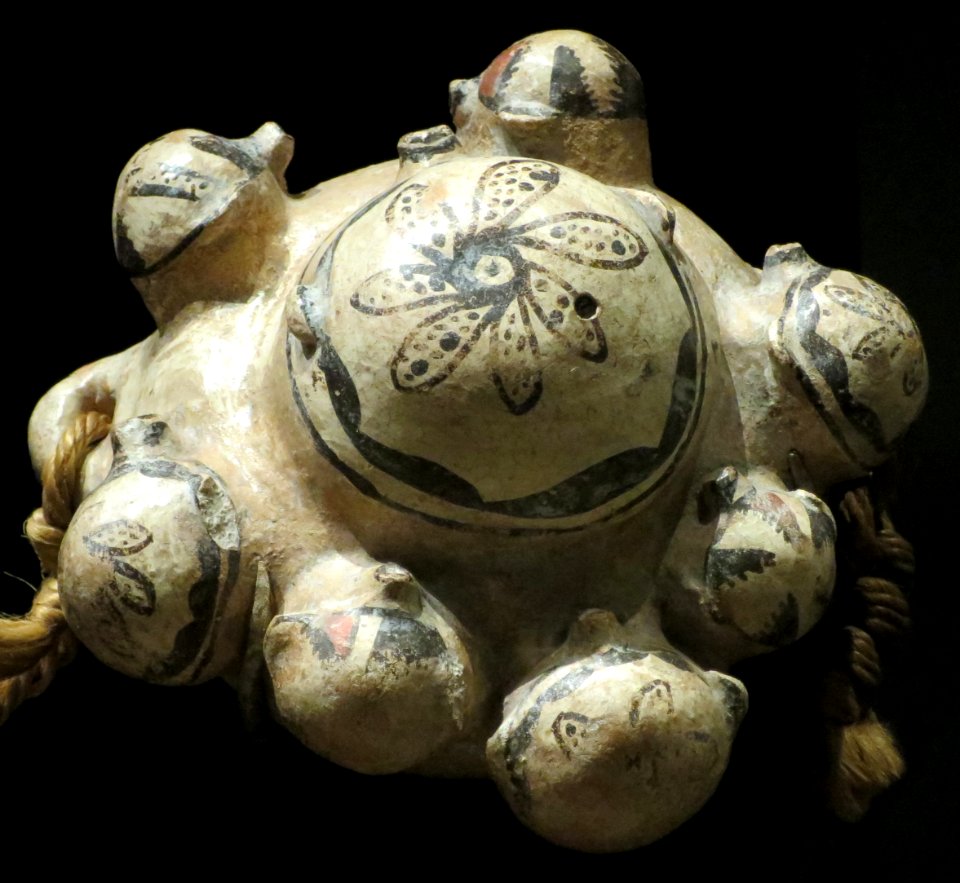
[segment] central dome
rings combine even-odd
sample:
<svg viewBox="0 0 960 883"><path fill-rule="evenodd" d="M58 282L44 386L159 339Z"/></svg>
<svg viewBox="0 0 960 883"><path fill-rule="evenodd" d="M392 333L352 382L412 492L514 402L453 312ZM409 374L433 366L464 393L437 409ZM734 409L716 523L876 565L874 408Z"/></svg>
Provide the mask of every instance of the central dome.
<svg viewBox="0 0 960 883"><path fill-rule="evenodd" d="M396 504L446 519L476 523L572 526L617 510L655 483L684 447L696 421L703 388L704 340L697 304L680 270L631 202L585 175L543 161L524 159L458 159L422 171L363 208L319 251L300 287L301 310L319 342L314 373L303 353L291 347L294 379L316 376L319 382L297 384L304 413L334 457Z"/></svg>

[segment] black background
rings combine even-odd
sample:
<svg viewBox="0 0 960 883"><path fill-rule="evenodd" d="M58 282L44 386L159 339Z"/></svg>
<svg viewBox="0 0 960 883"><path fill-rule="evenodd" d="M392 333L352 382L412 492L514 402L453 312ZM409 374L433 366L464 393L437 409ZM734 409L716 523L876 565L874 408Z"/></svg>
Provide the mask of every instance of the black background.
<svg viewBox="0 0 960 883"><path fill-rule="evenodd" d="M789 712L803 679L803 655L789 652L749 667L752 708L720 791L704 811L672 836L640 853L605 857L578 856L542 843L516 823L490 783L361 777L322 762L277 728L247 736L230 690L218 683L185 690L148 686L112 673L83 653L45 695L24 705L0 732L0 818L13 846L39 832L79 868L128 843L152 863L200 848L194 863L225 868L259 857L322 875L335 855L367 871L457 873L460 867L491 873L716 873L807 877L830 866L897 875L941 872L956 853L959 713L953 643L958 611L955 554L957 498L958 156L958 46L949 23L838 26L830 21L783 12L747 19L606 9L578 17L477 9L437 12L403 7L382 18L361 9L336 26L321 17L287 22L222 9L216 18L158 10L140 20L36 20L27 60L9 71L7 87L7 306L5 320L7 479L0 513L1 569L34 582L38 573L20 526L40 497L25 449L26 422L43 391L80 365L127 347L152 332L151 319L113 257L109 214L115 177L135 149L164 132L190 126L237 138L272 118L298 139L288 178L291 192L392 155L399 135L447 120L446 82L475 74L515 39L551 27L580 27L611 41L635 63L646 84L656 182L707 220L749 263L759 264L769 244L799 240L820 263L863 271L897 293L916 317L927 345L932 379L928 407L904 452L897 524L916 543L920 565L913 597L915 629L889 678L881 713L894 720L910 772L856 827L830 821L816 812L806 747ZM13 578L3 578L0 608L23 610L31 591Z"/></svg>

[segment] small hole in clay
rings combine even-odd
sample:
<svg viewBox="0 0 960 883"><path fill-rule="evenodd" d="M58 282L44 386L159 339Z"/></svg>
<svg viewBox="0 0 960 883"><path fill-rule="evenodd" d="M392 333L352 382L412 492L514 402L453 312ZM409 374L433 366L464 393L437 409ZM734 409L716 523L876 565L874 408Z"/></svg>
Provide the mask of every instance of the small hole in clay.
<svg viewBox="0 0 960 883"><path fill-rule="evenodd" d="M574 308L577 315L584 319L590 320L596 318L598 311L598 305L594 298L588 294L581 294L576 299L574 303Z"/></svg>

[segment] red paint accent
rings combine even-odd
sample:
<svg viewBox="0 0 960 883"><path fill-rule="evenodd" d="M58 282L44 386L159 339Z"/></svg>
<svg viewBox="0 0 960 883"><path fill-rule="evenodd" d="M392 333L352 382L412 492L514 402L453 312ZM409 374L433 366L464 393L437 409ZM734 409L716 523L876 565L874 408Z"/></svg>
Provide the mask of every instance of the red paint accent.
<svg viewBox="0 0 960 883"><path fill-rule="evenodd" d="M780 496L771 492L764 494L760 508L772 514L776 519L776 526L783 534L788 543L792 544L803 536L796 518L789 504Z"/></svg>
<svg viewBox="0 0 960 883"><path fill-rule="evenodd" d="M489 66L482 75L478 89L480 96L491 99L495 96L497 83L501 74L521 47L525 45L525 41L520 41L501 53Z"/></svg>
<svg viewBox="0 0 960 883"><path fill-rule="evenodd" d="M330 617L326 622L325 631L333 644L336 654L341 658L345 657L350 652L352 645L351 639L354 631L355 621L351 615L337 614Z"/></svg>
<svg viewBox="0 0 960 883"><path fill-rule="evenodd" d="M760 499L762 500L760 508L775 514L778 516L778 520L782 520L786 516L793 515L788 506L780 496L772 492L768 492Z"/></svg>

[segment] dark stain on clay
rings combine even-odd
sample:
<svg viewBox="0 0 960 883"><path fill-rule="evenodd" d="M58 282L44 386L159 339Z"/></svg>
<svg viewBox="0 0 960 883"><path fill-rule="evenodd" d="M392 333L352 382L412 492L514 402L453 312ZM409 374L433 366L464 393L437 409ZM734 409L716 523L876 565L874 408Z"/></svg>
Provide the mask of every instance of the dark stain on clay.
<svg viewBox="0 0 960 883"><path fill-rule="evenodd" d="M715 480L704 482L697 494L696 501L698 522L703 526L716 520L727 505L722 493Z"/></svg>
<svg viewBox="0 0 960 883"><path fill-rule="evenodd" d="M129 460L143 459L145 457L156 456L150 452L145 452L140 449L155 447L161 443L169 429L168 424L160 420L153 419L152 415L145 415L124 423L120 430L111 433L110 438L113 455L113 463L111 467L111 476L127 464Z"/></svg>
<svg viewBox="0 0 960 883"><path fill-rule="evenodd" d="M162 440L169 428L167 424L162 421L156 420L150 422L144 429L140 439L142 445L150 447L158 445Z"/></svg>
<svg viewBox="0 0 960 883"><path fill-rule="evenodd" d="M656 788L660 785L658 761L662 760L662 753L651 744L653 741L648 734L642 734L641 741L647 743L642 750L626 757L626 770L635 772L648 787Z"/></svg>

